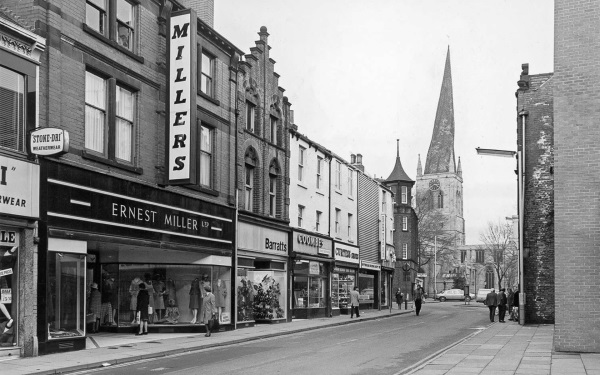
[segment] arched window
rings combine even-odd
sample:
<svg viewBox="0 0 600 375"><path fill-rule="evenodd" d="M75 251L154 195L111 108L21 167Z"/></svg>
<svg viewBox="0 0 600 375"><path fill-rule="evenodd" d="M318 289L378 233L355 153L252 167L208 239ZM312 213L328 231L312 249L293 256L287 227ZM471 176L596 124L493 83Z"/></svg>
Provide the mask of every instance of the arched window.
<svg viewBox="0 0 600 375"><path fill-rule="evenodd" d="M273 217L277 216L278 203L278 199L280 188L280 179L281 174L279 164L275 158L271 163L269 169L269 215Z"/></svg>
<svg viewBox="0 0 600 375"><path fill-rule="evenodd" d="M258 162L256 151L251 147L246 150L245 157L244 184L244 209L250 211L256 211L258 207L255 203L257 191L255 188L256 180L256 169Z"/></svg>
<svg viewBox="0 0 600 375"><path fill-rule="evenodd" d="M438 196L438 208L440 208L440 209L444 207L444 199L443 192L441 191L439 191Z"/></svg>

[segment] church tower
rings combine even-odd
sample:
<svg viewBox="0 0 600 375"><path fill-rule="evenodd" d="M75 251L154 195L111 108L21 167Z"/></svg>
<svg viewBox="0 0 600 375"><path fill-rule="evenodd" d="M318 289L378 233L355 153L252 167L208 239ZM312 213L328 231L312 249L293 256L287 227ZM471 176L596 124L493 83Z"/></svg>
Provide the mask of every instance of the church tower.
<svg viewBox="0 0 600 375"><path fill-rule="evenodd" d="M463 214L463 186L462 169L460 157L456 163L454 148L454 136L455 130L452 82L450 59L450 51L448 47L444 73L431 141L423 170L421 163L420 154L417 169L416 194L416 203L417 210L438 210L443 214L444 220L439 223L439 228L446 233L454 233L455 246L464 245L465 241L465 229Z"/></svg>

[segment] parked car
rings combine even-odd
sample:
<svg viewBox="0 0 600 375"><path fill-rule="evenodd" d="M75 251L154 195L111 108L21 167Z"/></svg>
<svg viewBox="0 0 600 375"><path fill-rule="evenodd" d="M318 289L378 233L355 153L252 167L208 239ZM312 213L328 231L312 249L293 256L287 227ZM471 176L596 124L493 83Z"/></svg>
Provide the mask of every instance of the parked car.
<svg viewBox="0 0 600 375"><path fill-rule="evenodd" d="M444 291L437 295L437 299L441 302L443 302L447 300L466 300L467 302L475 298L475 295L471 293L467 296L464 295L464 290L462 289L450 289Z"/></svg>
<svg viewBox="0 0 600 375"><path fill-rule="evenodd" d="M476 300L476 302L481 302L482 304L485 300L488 293L491 292L492 289L479 289L477 293Z"/></svg>

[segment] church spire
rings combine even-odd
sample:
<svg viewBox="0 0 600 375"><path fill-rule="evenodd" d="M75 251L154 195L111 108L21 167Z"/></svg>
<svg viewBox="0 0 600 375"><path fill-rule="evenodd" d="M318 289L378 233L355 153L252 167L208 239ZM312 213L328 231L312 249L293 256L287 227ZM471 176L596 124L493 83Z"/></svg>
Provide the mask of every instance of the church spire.
<svg viewBox="0 0 600 375"><path fill-rule="evenodd" d="M397 139L397 155L395 165L393 170L389 177L385 180L386 182L399 181L410 182L414 182L414 181L410 179L404 170L401 163L399 155L399 139Z"/></svg>
<svg viewBox="0 0 600 375"><path fill-rule="evenodd" d="M426 160L425 170L425 174L446 173L456 173L456 169L454 149L454 131L455 125L454 120L452 82L450 59L450 51L448 46L446 61L440 95L437 109L432 137Z"/></svg>
<svg viewBox="0 0 600 375"><path fill-rule="evenodd" d="M462 177L462 173L461 160L459 156L458 161L457 172L456 172L459 177Z"/></svg>
<svg viewBox="0 0 600 375"><path fill-rule="evenodd" d="M417 177L421 177L422 175L422 166L420 156L420 154L418 154L418 158L417 173Z"/></svg>

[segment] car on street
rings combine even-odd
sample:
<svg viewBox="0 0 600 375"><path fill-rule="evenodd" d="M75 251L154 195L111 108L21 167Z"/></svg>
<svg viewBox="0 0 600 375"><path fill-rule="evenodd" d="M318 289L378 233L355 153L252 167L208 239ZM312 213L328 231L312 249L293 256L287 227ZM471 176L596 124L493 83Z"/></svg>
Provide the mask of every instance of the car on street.
<svg viewBox="0 0 600 375"><path fill-rule="evenodd" d="M443 302L447 300L466 300L467 302L475 298L474 294L470 293L469 296L465 296L464 291L463 289L450 289L442 292L437 295L437 299L441 302Z"/></svg>
<svg viewBox="0 0 600 375"><path fill-rule="evenodd" d="M479 289L475 300L477 301L475 302L479 302L483 303L485 300L488 293L491 292L492 289Z"/></svg>

